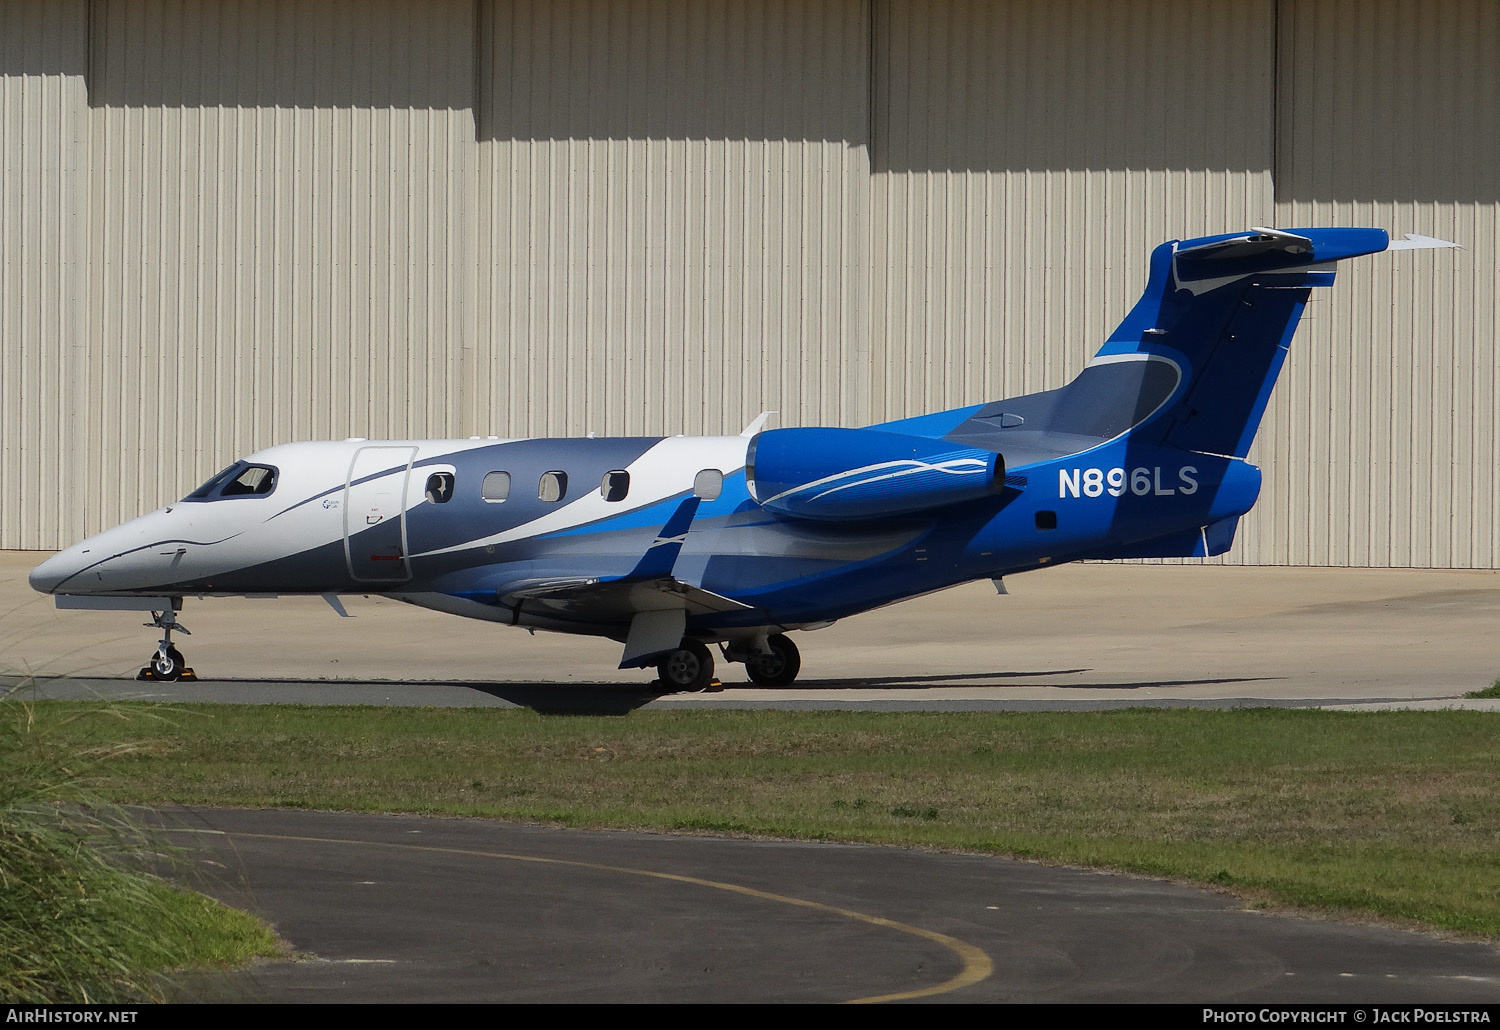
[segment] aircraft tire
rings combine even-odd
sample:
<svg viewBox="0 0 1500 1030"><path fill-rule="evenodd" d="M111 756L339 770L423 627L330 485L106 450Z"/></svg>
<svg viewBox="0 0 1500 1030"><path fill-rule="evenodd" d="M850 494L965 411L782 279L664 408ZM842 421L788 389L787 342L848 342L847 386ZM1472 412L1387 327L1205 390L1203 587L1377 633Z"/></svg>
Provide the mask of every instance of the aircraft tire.
<svg viewBox="0 0 1500 1030"><path fill-rule="evenodd" d="M772 654L753 654L745 661L748 677L757 685L767 687L782 687L790 685L800 673L800 653L794 642L784 634L772 634L766 639Z"/></svg>
<svg viewBox="0 0 1500 1030"><path fill-rule="evenodd" d="M714 666L713 658L707 647L696 640L684 639L679 649L668 654L657 666L661 683L677 691L694 692L705 690L713 680Z"/></svg>
<svg viewBox="0 0 1500 1030"><path fill-rule="evenodd" d="M164 651L159 650L153 654L149 664L156 679L167 681L174 681L180 678L185 667L185 661L183 655L175 648L168 648Z"/></svg>

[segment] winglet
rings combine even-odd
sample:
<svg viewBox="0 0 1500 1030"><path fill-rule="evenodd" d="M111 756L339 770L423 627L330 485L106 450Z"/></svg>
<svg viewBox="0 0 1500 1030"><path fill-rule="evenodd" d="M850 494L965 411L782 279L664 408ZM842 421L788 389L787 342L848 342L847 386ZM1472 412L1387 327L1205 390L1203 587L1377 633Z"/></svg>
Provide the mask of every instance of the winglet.
<svg viewBox="0 0 1500 1030"><path fill-rule="evenodd" d="M1404 250L1454 248L1462 249L1460 244L1432 237L1408 233L1403 240L1391 240L1386 250Z"/></svg>
<svg viewBox="0 0 1500 1030"><path fill-rule="evenodd" d="M740 435L747 438L752 437L762 430L772 415L779 413L773 410L768 410L763 412L758 416L744 429Z"/></svg>
<svg viewBox="0 0 1500 1030"><path fill-rule="evenodd" d="M700 498L693 496L684 499L668 520L635 567L624 579L629 580L653 579L670 576L700 502Z"/></svg>

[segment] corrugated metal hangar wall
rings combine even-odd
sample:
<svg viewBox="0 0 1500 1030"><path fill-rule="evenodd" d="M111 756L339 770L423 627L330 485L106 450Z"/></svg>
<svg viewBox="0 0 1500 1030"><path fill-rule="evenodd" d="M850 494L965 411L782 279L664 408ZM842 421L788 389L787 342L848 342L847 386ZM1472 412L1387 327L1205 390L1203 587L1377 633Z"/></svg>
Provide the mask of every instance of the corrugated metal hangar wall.
<svg viewBox="0 0 1500 1030"><path fill-rule="evenodd" d="M1466 250L1395 254L1356 263L1310 310L1252 458L1266 469L1265 491L1228 560L1245 563L1497 568L1496 324L1500 153L1486 135L1500 118L1500 5L1474 0L389 0L0 0L0 458L10 498L0 509L0 548L52 548L178 497L240 453L301 438L734 432L763 408L780 409L782 424L856 425L1056 386L1076 373L1140 291L1149 247L1162 240L1260 225L1369 224L1458 240Z"/></svg>

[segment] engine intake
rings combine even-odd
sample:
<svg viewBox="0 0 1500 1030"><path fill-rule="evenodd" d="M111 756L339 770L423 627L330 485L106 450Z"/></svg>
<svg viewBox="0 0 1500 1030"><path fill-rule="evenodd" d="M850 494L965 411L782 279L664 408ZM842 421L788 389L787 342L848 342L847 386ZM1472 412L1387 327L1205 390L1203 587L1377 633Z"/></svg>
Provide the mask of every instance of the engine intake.
<svg viewBox="0 0 1500 1030"><path fill-rule="evenodd" d="M951 442L868 429L794 428L762 431L749 444L746 473L750 494L766 511L797 518L827 520L862 519L897 516L985 497L1003 489L1005 472L1004 457L992 451L958 446Z"/></svg>

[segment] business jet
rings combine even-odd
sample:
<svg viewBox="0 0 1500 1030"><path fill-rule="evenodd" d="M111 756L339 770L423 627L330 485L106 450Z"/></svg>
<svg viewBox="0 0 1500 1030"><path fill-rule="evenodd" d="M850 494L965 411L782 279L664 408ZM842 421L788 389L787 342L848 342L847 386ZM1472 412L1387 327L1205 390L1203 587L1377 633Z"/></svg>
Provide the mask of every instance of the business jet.
<svg viewBox="0 0 1500 1030"><path fill-rule="evenodd" d="M1056 390L858 428L764 428L766 415L735 436L304 442L271 447L238 460L177 502L64 549L29 574L33 589L55 595L57 607L148 611L162 636L142 675L166 681L182 677L186 662L171 638L186 596L323 595L341 615L340 593L378 594L437 611L527 628L610 637L624 644L619 668L656 668L663 690L705 690L715 676L711 644L761 686L786 686L800 673L800 651L788 635L962 582L1009 575L1080 560L1213 556L1230 549L1239 520L1257 500L1262 474L1246 458L1311 288L1332 285L1337 261L1389 250L1453 246L1424 236L1392 242L1383 229L1253 230L1162 244L1153 251L1145 293L1079 376Z"/></svg>

